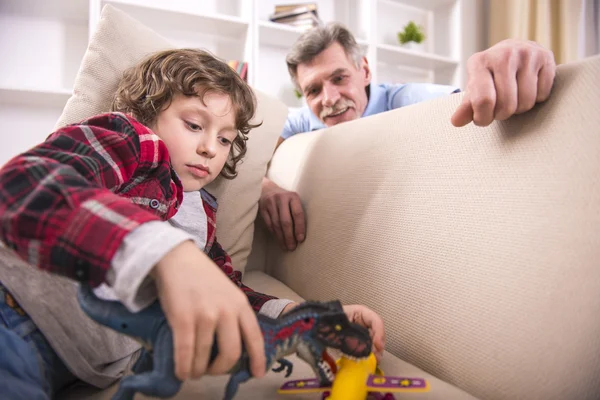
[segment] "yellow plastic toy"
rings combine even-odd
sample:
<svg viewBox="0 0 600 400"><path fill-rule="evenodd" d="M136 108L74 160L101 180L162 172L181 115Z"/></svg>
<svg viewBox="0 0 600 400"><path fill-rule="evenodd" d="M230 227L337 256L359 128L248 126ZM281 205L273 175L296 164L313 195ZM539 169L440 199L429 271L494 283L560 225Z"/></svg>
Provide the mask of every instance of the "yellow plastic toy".
<svg viewBox="0 0 600 400"><path fill-rule="evenodd" d="M368 397L378 400L394 399L392 393L405 392L426 392L430 390L428 382L420 378L397 377L385 376L377 366L376 357L372 352L368 358L360 360L352 360L343 356L337 361L338 369L332 385L320 385L317 379L305 379L286 382L277 392L281 394L292 394L316 392L323 392L323 399L332 400L364 400Z"/></svg>

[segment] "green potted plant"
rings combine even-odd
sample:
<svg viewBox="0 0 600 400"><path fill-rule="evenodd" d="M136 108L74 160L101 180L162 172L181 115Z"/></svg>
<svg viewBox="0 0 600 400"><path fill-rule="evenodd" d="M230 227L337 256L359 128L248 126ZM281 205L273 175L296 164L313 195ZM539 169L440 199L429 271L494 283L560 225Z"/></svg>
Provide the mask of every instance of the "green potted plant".
<svg viewBox="0 0 600 400"><path fill-rule="evenodd" d="M404 28L402 32L398 32L398 40L401 46L413 50L422 50L422 43L425 39L425 35L422 27L417 25L414 21L410 21Z"/></svg>

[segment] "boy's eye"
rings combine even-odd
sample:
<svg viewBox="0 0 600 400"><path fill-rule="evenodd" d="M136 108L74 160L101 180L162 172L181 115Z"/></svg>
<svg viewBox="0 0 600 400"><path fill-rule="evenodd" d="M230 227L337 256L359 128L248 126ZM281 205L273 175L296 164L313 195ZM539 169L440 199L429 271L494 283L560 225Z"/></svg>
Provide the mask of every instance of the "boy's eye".
<svg viewBox="0 0 600 400"><path fill-rule="evenodd" d="M202 130L202 127L196 124L189 122L185 121L187 122L185 122L188 128L193 131L198 131Z"/></svg>
<svg viewBox="0 0 600 400"><path fill-rule="evenodd" d="M220 140L222 144L227 145L231 144L232 142L228 139L224 137L221 137Z"/></svg>

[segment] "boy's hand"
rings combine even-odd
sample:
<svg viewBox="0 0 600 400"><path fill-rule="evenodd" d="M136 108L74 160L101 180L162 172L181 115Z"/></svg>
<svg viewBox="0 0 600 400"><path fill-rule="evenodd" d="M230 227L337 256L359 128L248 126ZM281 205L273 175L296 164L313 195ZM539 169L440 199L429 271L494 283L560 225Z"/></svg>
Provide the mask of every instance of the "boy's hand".
<svg viewBox="0 0 600 400"><path fill-rule="evenodd" d="M161 259L153 270L152 274L156 280L160 302L173 333L176 376L183 381L189 377L198 378L206 373L213 375L225 374L235 365L241 354L242 338L250 357L251 371L254 377L264 377L266 366L263 337L256 316L243 292L190 240L177 246ZM219 349L219 355L208 369L209 358L215 330Z"/></svg>
<svg viewBox="0 0 600 400"><path fill-rule="evenodd" d="M343 308L349 320L362 326L368 329L371 337L373 340L373 348L372 350L375 355L378 362L382 359L385 346L385 333L383 320L377 313L365 306L361 305L344 305ZM282 314L286 313L299 304L295 303L290 303L283 309Z"/></svg>
<svg viewBox="0 0 600 400"><path fill-rule="evenodd" d="M358 324L368 329L373 342L373 353L375 354L378 364L382 359L385 346L385 333L383 319L374 311L363 305L344 305L343 308L350 321Z"/></svg>

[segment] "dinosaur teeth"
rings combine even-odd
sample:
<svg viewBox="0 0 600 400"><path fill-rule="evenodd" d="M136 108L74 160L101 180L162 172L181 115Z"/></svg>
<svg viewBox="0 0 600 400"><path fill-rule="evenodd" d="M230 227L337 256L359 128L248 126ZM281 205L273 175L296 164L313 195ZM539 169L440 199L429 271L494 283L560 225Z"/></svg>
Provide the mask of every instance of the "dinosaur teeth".
<svg viewBox="0 0 600 400"><path fill-rule="evenodd" d="M329 365L326 361L322 360L318 363L318 364L321 371L324 372L330 382L333 382L334 378L334 374Z"/></svg>

